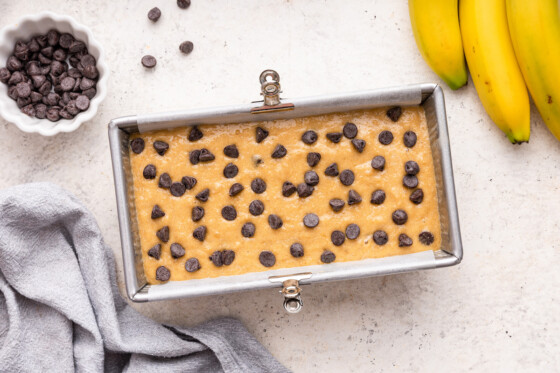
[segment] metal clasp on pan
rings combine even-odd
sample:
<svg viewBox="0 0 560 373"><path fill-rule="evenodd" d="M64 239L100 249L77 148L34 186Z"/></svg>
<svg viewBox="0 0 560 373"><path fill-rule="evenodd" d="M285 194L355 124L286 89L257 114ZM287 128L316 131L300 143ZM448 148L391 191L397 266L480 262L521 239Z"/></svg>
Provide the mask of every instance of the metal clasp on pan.
<svg viewBox="0 0 560 373"><path fill-rule="evenodd" d="M294 108L294 104L288 103L282 104L279 96L281 92L280 79L279 75L276 71L268 69L262 72L259 79L261 84L261 94L264 99L264 105L259 107L252 108L250 113L255 114L267 112L290 110Z"/></svg>
<svg viewBox="0 0 560 373"><path fill-rule="evenodd" d="M279 292L283 295L284 299L283 305L286 311L290 313L297 313L301 310L303 306L303 302L300 294L302 289L299 285L299 281L311 278L312 273L300 273L287 276L275 276L269 277L269 281L273 282L281 282L283 289Z"/></svg>

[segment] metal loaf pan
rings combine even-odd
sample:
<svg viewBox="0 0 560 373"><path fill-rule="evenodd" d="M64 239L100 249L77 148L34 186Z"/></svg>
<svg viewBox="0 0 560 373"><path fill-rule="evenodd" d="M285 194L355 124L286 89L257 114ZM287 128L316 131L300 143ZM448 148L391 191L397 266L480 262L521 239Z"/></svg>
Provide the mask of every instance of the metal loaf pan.
<svg viewBox="0 0 560 373"><path fill-rule="evenodd" d="M298 312L301 308L300 285L326 281L345 280L451 266L460 263L463 254L455 192L443 91L437 84L420 84L340 94L291 99L287 105L270 99L271 89L267 89L261 75L265 99L264 106L255 108L256 104L250 104L121 117L111 121L109 125L109 136L114 176L127 294L132 301L141 302L209 295L283 286L284 306L289 312ZM425 109L434 164L441 221L442 244L438 250L383 258L272 270L241 275L173 282L157 285L148 284L144 276L134 200L134 191L128 147L130 133L141 132L202 124L219 124L284 119L363 109L367 109L395 105L407 106L420 105ZM276 98L281 87L277 83Z"/></svg>

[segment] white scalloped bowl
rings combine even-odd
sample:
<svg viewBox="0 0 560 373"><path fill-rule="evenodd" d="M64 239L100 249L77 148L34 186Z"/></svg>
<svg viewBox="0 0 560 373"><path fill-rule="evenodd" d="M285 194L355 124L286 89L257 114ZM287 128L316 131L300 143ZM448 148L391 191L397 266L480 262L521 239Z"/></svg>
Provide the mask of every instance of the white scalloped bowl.
<svg viewBox="0 0 560 373"><path fill-rule="evenodd" d="M61 132L70 132L76 130L81 124L90 120L96 115L99 106L106 95L109 71L104 61L104 52L101 46L95 39L90 29L80 24L71 17L48 12L43 12L38 14L24 17L0 30L0 67L4 67L8 58L12 53L16 40L27 40L35 35L47 33L50 29L55 29L62 33L70 33L77 39L84 42L87 46L89 54L96 58L99 77L96 88L97 93L90 102L89 108L85 111L80 113L70 120L62 119L56 122L52 122L47 119L32 118L21 112L16 103L7 94L7 85L0 82L0 114L5 120L14 124L22 131L32 133L38 133L44 136L52 136Z"/></svg>

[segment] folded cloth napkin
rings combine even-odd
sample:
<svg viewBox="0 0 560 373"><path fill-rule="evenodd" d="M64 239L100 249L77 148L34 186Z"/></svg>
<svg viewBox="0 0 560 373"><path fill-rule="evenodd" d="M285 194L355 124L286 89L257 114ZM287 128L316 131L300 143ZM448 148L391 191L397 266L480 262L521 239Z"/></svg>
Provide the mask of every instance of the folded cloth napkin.
<svg viewBox="0 0 560 373"><path fill-rule="evenodd" d="M176 328L162 325L138 313L125 302L118 292L112 250L104 243L94 217L74 196L54 184L46 183L34 183L10 188L0 191L0 372L121 372L289 372L279 363L251 336L240 322L231 318L218 319L193 328Z"/></svg>

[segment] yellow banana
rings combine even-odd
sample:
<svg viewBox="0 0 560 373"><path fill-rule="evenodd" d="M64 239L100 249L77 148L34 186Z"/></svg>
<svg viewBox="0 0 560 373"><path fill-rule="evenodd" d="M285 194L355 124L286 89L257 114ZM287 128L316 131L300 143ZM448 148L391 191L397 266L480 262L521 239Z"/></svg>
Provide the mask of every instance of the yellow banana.
<svg viewBox="0 0 560 373"><path fill-rule="evenodd" d="M454 90L464 86L467 82L467 72L464 57L459 25L457 0L409 0L408 4L412 28L416 42L421 54L432 70Z"/></svg>
<svg viewBox="0 0 560 373"><path fill-rule="evenodd" d="M560 70L557 66L560 62L560 17L558 0L507 0L507 15L510 33L517 60L532 97L545 123L558 140L560 140Z"/></svg>
<svg viewBox="0 0 560 373"><path fill-rule="evenodd" d="M515 56L508 29L505 0L461 0L459 4L459 15L462 39L468 66L479 97L487 113L494 122L507 136L512 143L528 142L530 134L530 104L526 86Z"/></svg>

